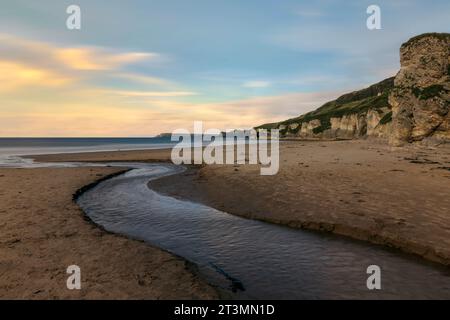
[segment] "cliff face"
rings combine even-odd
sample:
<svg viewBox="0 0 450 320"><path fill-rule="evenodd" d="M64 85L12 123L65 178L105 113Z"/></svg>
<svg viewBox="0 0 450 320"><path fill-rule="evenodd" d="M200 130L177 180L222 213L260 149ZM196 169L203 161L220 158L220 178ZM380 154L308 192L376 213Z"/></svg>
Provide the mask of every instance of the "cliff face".
<svg viewBox="0 0 450 320"><path fill-rule="evenodd" d="M316 110L292 119L277 123L266 124L258 127L267 129L278 128L283 136L288 137L310 138L319 139L374 137L383 138L390 141L394 145L426 139L439 139L450 140L450 114L449 110L450 92L450 34L426 34L413 38L403 45L400 50L401 62L401 69L395 78L390 78L364 89L347 94L325 104Z"/></svg>
<svg viewBox="0 0 450 320"><path fill-rule="evenodd" d="M390 137L390 143L394 145L401 145L408 142L421 141L425 139L437 139L450 140L450 115L449 111L450 101L450 34L426 34L411 39L401 47L400 52L401 68L395 79L395 86L389 97L389 101L392 106L393 114L392 133Z"/></svg>
<svg viewBox="0 0 450 320"><path fill-rule="evenodd" d="M256 128L263 128L267 129L274 128L278 128L283 136L288 137L313 138L319 139L324 138L328 139L339 138L356 138L367 135L380 137L384 137L390 132L391 109L388 99L390 92L394 86L394 78L390 78L364 89L343 95L335 100L328 102L316 110L292 119L287 120L279 123L266 124Z"/></svg>

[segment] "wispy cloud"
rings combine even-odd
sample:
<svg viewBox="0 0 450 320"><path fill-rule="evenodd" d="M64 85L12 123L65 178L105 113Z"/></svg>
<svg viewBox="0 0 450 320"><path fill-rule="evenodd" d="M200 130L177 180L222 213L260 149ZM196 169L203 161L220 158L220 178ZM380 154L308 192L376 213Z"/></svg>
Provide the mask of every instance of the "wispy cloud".
<svg viewBox="0 0 450 320"><path fill-rule="evenodd" d="M0 109L0 119L2 119L1 136L142 136L156 135L161 132L170 132L175 129L182 128L191 129L193 121L204 121L205 128L220 128L224 130L234 128L247 128L267 122L271 122L293 117L313 109L327 101L337 96L342 92L303 93L239 100L221 103L190 103L174 100L175 96L158 95L127 97L124 101L121 96L103 92L85 91L74 90L70 91L44 93L40 92L18 99L14 97L2 99L2 104L10 107Z"/></svg>
<svg viewBox="0 0 450 320"><path fill-rule="evenodd" d="M105 94L118 95L118 96L131 97L170 97L191 96L196 95L199 93L187 91L141 91L119 90L99 90L98 92Z"/></svg>
<svg viewBox="0 0 450 320"><path fill-rule="evenodd" d="M324 103L337 97L344 92L327 91L329 92L303 93L299 93L238 100L220 103L207 103L203 104L176 102L172 102L161 100L147 100L148 107L157 112L152 114L154 118L148 121L162 121L166 132L178 128L185 128L191 126L193 121L204 121L204 128L219 128L224 130L235 128L248 128L264 123L284 120L307 112L313 110Z"/></svg>
<svg viewBox="0 0 450 320"><path fill-rule="evenodd" d="M153 119L161 114L160 105L156 102L149 103L145 100L167 99L167 103L176 103L177 98L196 95L197 93L186 89L175 83L146 73L142 74L127 69L130 64L154 62L161 59L161 55L154 53L128 51L109 48L84 46L69 47L46 42L40 42L12 35L0 34L0 79L2 83L0 101L0 117L1 121L0 136L72 136L96 136L148 135L162 128L155 124ZM173 116L184 111L168 108Z"/></svg>
<svg viewBox="0 0 450 320"><path fill-rule="evenodd" d="M0 87L0 92L6 92L18 90L20 88L25 86L42 87L58 87L69 84L71 79L64 75L50 70L43 69L38 66L30 66L28 65L10 61L0 60L0 81L2 84Z"/></svg>
<svg viewBox="0 0 450 320"><path fill-rule="evenodd" d="M248 81L244 83L243 82L243 87L248 88L266 88L270 86L272 82L259 80L255 80L253 81Z"/></svg>
<svg viewBox="0 0 450 320"><path fill-rule="evenodd" d="M299 8L294 11L296 15L303 17L310 18L315 18L324 16L324 12L318 9L304 8Z"/></svg>
<svg viewBox="0 0 450 320"><path fill-rule="evenodd" d="M160 56L155 53L129 52L123 53L115 53L101 48L89 47L82 47L80 48L63 48L54 50L55 57L68 67L79 70L116 70L125 65L137 62L158 58Z"/></svg>
<svg viewBox="0 0 450 320"><path fill-rule="evenodd" d="M120 72L121 73L116 73L115 72L114 77L121 79L122 79L136 83L138 83L150 85L162 85L166 86L175 85L173 82L168 80L156 77L154 77L146 75L142 75L134 73Z"/></svg>
<svg viewBox="0 0 450 320"><path fill-rule="evenodd" d="M163 56L157 53L149 52L137 52L120 50L109 48L87 46L67 47L46 42L42 42L12 35L0 34L0 61L22 66L23 68L27 67L31 70L39 70L41 74L46 74L46 80L42 84L55 82L50 78L58 79L62 78L76 80L85 79L88 77L105 76L138 81L149 84L159 84L168 83L157 77L153 77L146 75L142 75L124 70L126 66L137 63L153 63L164 60ZM15 74L6 74L9 76L13 77ZM26 80L22 84L27 84Z"/></svg>
<svg viewBox="0 0 450 320"><path fill-rule="evenodd" d="M294 117L315 109L327 101L334 99L343 92L328 91L328 92L297 93L274 96L261 97L239 100L217 104L210 104L198 106L200 108L215 110L217 116L212 119L227 119L226 123L231 129L234 123L240 127L244 127L255 126L264 122L271 122L283 120L290 117Z"/></svg>

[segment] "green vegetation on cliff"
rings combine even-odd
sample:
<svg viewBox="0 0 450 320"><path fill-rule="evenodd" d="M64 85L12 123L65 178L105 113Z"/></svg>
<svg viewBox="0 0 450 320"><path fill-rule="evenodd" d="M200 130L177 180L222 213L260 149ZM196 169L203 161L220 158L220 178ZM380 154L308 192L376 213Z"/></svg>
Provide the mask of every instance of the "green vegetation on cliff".
<svg viewBox="0 0 450 320"><path fill-rule="evenodd" d="M425 33L414 37L410 39L406 42L402 44L402 47L405 47L410 45L415 42L424 38L434 37L440 40L443 40L450 41L450 33Z"/></svg>
<svg viewBox="0 0 450 320"><path fill-rule="evenodd" d="M391 110L390 112L384 115L383 118L380 119L379 123L383 125L388 123L392 121L392 116L393 114Z"/></svg>
<svg viewBox="0 0 450 320"><path fill-rule="evenodd" d="M446 93L447 91L444 87L443 85L439 85L435 84L424 88L423 89L417 88L413 88L413 92L415 96L421 100L426 100L431 98L436 97L441 95L441 93Z"/></svg>
<svg viewBox="0 0 450 320"><path fill-rule="evenodd" d="M330 118L337 118L351 114L360 114L366 112L370 109L379 109L387 107L390 108L388 98L390 91L394 86L394 77L384 80L367 88L357 91L345 94L334 100L326 103L318 109L297 117L280 122L265 124L257 127L254 129L270 129L277 128L281 125L285 125L287 129L282 131L281 134L290 133L296 133L300 128L302 123L314 120L320 120L321 125L312 130L316 134L331 128ZM297 123L300 125L295 130L289 129L289 125Z"/></svg>

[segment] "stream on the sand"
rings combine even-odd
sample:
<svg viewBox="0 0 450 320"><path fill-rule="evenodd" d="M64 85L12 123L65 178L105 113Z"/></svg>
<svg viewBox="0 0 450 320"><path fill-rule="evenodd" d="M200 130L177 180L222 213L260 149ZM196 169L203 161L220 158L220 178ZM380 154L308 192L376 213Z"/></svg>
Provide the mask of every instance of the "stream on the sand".
<svg viewBox="0 0 450 320"><path fill-rule="evenodd" d="M130 167L134 169L124 174L104 181L81 195L76 201L92 220L109 231L137 238L181 256L197 265L201 274L212 284L225 290L234 298L281 299L405 298L424 299L429 298L450 299L450 270L398 251L323 233L304 231L242 218L219 211L207 206L162 195L148 188L148 181L181 172L184 168L167 164L111 163L107 165ZM366 272L369 265L378 265L381 269L381 290L368 290L366 284L368 276Z"/></svg>

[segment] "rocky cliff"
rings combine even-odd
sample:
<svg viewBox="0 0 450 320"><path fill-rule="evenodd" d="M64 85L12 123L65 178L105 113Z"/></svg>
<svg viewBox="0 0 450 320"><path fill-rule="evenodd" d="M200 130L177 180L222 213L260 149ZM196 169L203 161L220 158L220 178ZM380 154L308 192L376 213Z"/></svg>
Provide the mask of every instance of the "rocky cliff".
<svg viewBox="0 0 450 320"><path fill-rule="evenodd" d="M400 52L401 62L401 69L395 78L389 78L367 88L344 95L335 100L328 102L316 110L292 119L277 123L265 124L255 128L278 128L283 136L288 137L311 138L320 139L374 137L384 138L395 145L426 139L437 139L450 140L449 86L450 82L450 34L434 34L421 35L411 39L401 46Z"/></svg>
<svg viewBox="0 0 450 320"><path fill-rule="evenodd" d="M450 140L450 34L425 34L411 39L401 46L400 53L401 68L394 80L395 85L389 97L389 101L392 106L393 115L392 132L390 136L390 143L394 145L401 145L405 143L433 139Z"/></svg>
<svg viewBox="0 0 450 320"><path fill-rule="evenodd" d="M394 86L394 78L390 78L364 89L343 95L335 100L328 102L316 110L292 119L278 123L266 124L256 128L279 128L282 136L289 137L312 138L324 138L328 139L337 138L356 138L367 135L385 137L390 130L391 114L391 107L388 99L390 93Z"/></svg>

